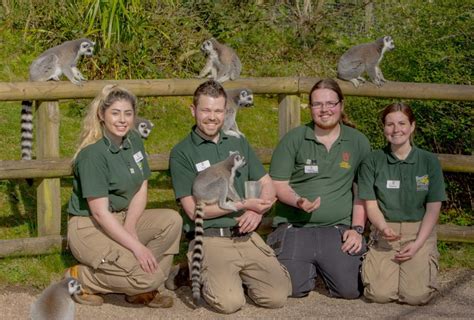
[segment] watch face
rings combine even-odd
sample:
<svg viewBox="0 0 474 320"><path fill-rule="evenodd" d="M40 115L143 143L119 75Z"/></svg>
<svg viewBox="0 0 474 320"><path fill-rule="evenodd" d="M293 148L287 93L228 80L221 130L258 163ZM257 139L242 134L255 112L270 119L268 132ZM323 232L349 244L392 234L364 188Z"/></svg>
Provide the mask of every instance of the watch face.
<svg viewBox="0 0 474 320"><path fill-rule="evenodd" d="M364 233L364 227L360 226L352 226L351 228L357 232L357 233L362 234Z"/></svg>

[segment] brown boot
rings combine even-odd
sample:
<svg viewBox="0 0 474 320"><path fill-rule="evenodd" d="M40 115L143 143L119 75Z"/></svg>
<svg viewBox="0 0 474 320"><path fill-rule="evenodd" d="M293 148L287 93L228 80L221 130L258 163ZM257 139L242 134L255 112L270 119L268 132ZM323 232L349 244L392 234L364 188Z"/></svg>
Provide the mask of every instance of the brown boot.
<svg viewBox="0 0 474 320"><path fill-rule="evenodd" d="M159 293L157 293L155 297L151 302L147 304L148 307L155 308L170 308L172 307L174 302L172 297L171 296L163 295Z"/></svg>
<svg viewBox="0 0 474 320"><path fill-rule="evenodd" d="M168 278L165 283L165 287L169 290L173 291L183 286L192 286L190 285L189 274L189 270L188 266L186 262L176 265L172 266Z"/></svg>
<svg viewBox="0 0 474 320"><path fill-rule="evenodd" d="M154 291L138 294L131 296L126 296L125 299L128 303L135 304L141 304L146 305L153 308L169 308L173 306L173 298L169 296L160 294L155 289Z"/></svg>
<svg viewBox="0 0 474 320"><path fill-rule="evenodd" d="M128 303L133 304L141 304L148 305L155 297L158 293L158 292L159 291L155 290L153 291L147 292L130 296L125 296L125 299Z"/></svg>

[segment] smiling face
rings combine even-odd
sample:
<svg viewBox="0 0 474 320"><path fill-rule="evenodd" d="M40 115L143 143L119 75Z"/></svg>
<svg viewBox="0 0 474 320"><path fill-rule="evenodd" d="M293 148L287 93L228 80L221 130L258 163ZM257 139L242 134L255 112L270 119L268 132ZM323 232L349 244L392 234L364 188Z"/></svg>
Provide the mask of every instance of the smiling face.
<svg viewBox="0 0 474 320"><path fill-rule="evenodd" d="M385 116L384 127L384 135L389 143L394 147L398 147L399 148L405 146L410 145L410 139L415 129L415 122L410 123L408 116L404 112L399 111L389 113Z"/></svg>
<svg viewBox="0 0 474 320"><path fill-rule="evenodd" d="M217 142L219 137L219 132L222 127L224 123L225 113L226 109L225 108L226 100L224 96L220 96L216 98L206 95L202 95L197 99L197 104L191 106L191 112L195 119L197 127L208 139Z"/></svg>
<svg viewBox="0 0 474 320"><path fill-rule="evenodd" d="M120 147L123 139L126 135L133 127L135 114L131 103L127 100L117 100L105 110L101 116L101 118L107 137L111 139L113 143Z"/></svg>
<svg viewBox="0 0 474 320"><path fill-rule="evenodd" d="M336 127L341 119L341 115L343 110L343 103L340 99L337 93L330 89L322 88L316 90L312 92L311 97L311 112L312 118L315 124L322 129L330 130Z"/></svg>

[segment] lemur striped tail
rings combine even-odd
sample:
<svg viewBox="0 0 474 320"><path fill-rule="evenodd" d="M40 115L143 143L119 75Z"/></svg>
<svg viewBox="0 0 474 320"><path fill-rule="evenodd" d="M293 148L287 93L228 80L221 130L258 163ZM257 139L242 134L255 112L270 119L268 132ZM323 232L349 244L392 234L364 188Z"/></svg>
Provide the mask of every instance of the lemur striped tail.
<svg viewBox="0 0 474 320"><path fill-rule="evenodd" d="M195 232L194 245L192 255L191 271L192 289L193 300L196 307L199 307L201 304L201 282L202 278L201 275L202 266L203 250L203 236L204 232L203 225L204 212L203 211L204 203L200 201L196 202L195 215Z"/></svg>
<svg viewBox="0 0 474 320"><path fill-rule="evenodd" d="M32 109L33 101L22 101L21 120L21 156L22 160L31 160L32 158L33 129L33 120ZM29 186L33 186L33 179L25 179Z"/></svg>
<svg viewBox="0 0 474 320"><path fill-rule="evenodd" d="M33 130L32 101L22 101L21 120L21 160L32 160L32 150L33 134Z"/></svg>

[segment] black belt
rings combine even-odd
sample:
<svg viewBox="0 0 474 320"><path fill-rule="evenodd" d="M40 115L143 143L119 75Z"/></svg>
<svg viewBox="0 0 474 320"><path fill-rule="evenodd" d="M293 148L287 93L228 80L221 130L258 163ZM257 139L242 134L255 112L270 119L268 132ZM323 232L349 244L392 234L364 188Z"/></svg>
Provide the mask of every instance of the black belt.
<svg viewBox="0 0 474 320"><path fill-rule="evenodd" d="M203 235L207 237L227 237L231 238L242 237L252 234L250 233L241 233L238 226L233 226L235 227L215 228L208 228L204 229L204 233Z"/></svg>

